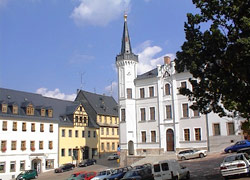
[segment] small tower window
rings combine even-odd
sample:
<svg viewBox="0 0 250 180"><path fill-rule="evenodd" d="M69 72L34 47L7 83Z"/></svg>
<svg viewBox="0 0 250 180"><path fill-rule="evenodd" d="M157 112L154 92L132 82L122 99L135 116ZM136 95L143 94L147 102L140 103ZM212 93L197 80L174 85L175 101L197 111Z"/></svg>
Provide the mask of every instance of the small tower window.
<svg viewBox="0 0 250 180"><path fill-rule="evenodd" d="M53 111L54 110L50 109L48 111L48 117L53 117Z"/></svg>
<svg viewBox="0 0 250 180"><path fill-rule="evenodd" d="M7 104L2 104L2 113L7 113Z"/></svg>

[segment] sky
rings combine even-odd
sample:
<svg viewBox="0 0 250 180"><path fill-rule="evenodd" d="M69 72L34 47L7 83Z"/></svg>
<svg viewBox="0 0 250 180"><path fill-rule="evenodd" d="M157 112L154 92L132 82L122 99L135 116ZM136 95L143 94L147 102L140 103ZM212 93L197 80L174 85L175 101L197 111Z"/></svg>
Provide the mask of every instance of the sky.
<svg viewBox="0 0 250 180"><path fill-rule="evenodd" d="M0 0L0 87L34 93L38 93L45 96L68 100L74 100L78 88L90 92L112 96L117 100L117 73L115 63L116 55L120 53L121 49L121 42L124 20L124 13L128 14L128 27L133 53L139 55L138 75L155 68L157 64L163 64L163 57L167 55L174 59L176 52L181 50L181 46L185 40L184 24L187 20L186 14L198 12L191 0Z"/></svg>

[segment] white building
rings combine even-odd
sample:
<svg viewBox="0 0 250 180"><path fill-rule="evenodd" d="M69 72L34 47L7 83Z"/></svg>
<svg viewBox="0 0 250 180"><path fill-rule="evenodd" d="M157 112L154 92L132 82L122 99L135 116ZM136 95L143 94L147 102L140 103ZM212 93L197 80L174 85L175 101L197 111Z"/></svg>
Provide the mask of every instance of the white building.
<svg viewBox="0 0 250 180"><path fill-rule="evenodd" d="M191 75L189 72L177 73L174 68L175 64L169 57L164 57L164 65L159 65L154 69L141 75L137 75L138 56L133 54L130 41L127 25L127 16L125 15L124 29L123 32L121 53L116 58L116 65L118 72L118 93L120 112L120 135L121 157L122 164L127 155L161 154L170 151L176 151L187 148L192 148L207 149L208 145L212 149L226 146L241 137L236 135L240 134L239 122L231 119L218 117L217 114L209 113L207 117L209 130L207 132L206 120L206 116L201 114L197 111L193 111L190 107L194 102L190 102L187 97L179 94L178 88L185 86L190 89L192 88L188 80ZM209 134L209 142L206 134Z"/></svg>
<svg viewBox="0 0 250 180"><path fill-rule="evenodd" d="M0 144L1 142L0 151L0 179L4 180L8 180L16 177L20 172L25 170L36 169L38 173L48 171L58 167L58 121L61 115L63 115L66 111L66 106L70 106L73 102L43 97L42 95L0 88Z"/></svg>

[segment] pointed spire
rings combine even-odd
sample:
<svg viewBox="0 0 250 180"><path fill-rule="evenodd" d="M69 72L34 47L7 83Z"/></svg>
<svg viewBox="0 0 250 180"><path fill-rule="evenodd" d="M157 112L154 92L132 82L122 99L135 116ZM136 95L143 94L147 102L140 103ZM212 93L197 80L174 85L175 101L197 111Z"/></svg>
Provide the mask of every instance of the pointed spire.
<svg viewBox="0 0 250 180"><path fill-rule="evenodd" d="M125 14L124 17L124 27L122 40L121 53L122 54L128 54L132 53L132 51L130 41L128 30L127 21L127 14Z"/></svg>

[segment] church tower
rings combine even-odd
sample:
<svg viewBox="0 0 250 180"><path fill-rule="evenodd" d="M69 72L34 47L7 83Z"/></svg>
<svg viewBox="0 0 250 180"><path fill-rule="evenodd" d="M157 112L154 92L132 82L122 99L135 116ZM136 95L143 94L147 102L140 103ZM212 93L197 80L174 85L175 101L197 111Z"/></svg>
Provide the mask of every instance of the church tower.
<svg viewBox="0 0 250 180"><path fill-rule="evenodd" d="M134 81L137 77L137 73L138 55L135 55L132 51L129 35L127 23L127 15L124 15L124 26L122 40L121 50L120 54L116 58L116 65L118 72L118 97L120 124L120 140L121 154L120 159L122 164L125 159L127 155L135 155L136 153L137 139L136 124L136 116L135 97L136 91L135 93L135 88Z"/></svg>

